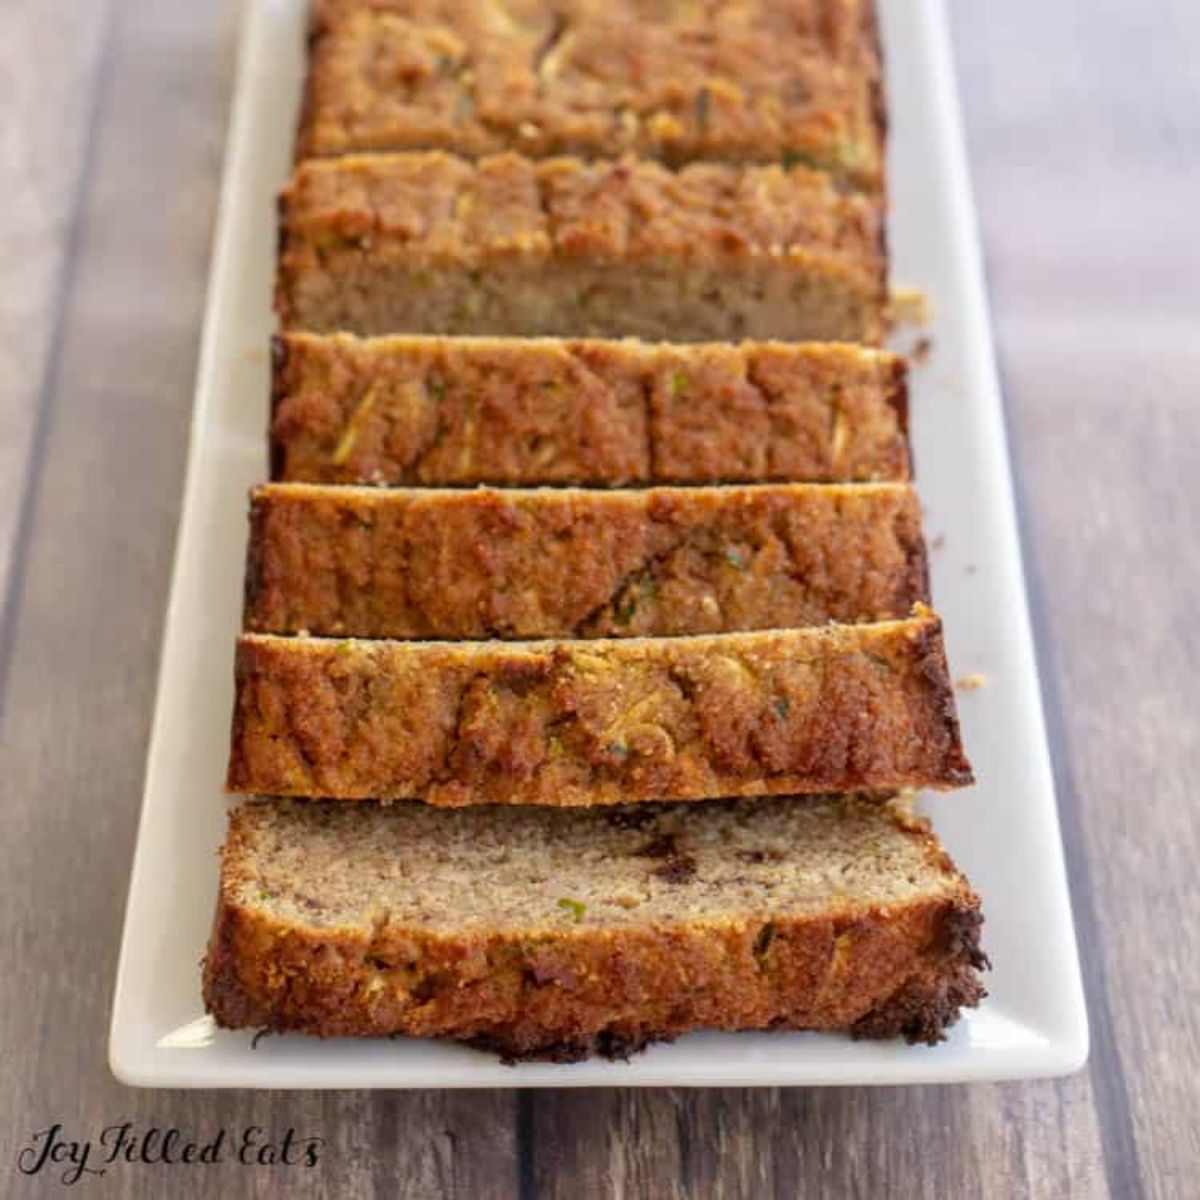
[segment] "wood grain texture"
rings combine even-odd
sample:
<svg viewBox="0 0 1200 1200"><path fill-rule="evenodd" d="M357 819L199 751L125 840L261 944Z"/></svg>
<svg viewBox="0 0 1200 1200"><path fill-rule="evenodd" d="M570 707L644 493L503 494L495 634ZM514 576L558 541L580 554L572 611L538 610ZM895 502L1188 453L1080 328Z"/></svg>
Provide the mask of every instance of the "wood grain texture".
<svg viewBox="0 0 1200 1200"><path fill-rule="evenodd" d="M1200 734L1191 697L1200 663L1200 645L1191 628L1200 578L1200 544L1190 535L1200 493L1195 470L1200 448L1194 404L1200 381L1200 346L1191 330L1200 297L1200 256L1194 227L1200 171L1200 9L1184 0L1145 9L1115 1L1042 7L1022 4L979 7L956 22L971 148L1013 444L1019 500L1093 1033L1088 1079L1097 1115L1107 1182L1114 1197L1194 1195L1200 1164L1200 1024L1194 1003L1200 935L1194 874L1200 835L1184 772L1200 760ZM1036 29L1038 70L1028 56Z"/></svg>
<svg viewBox="0 0 1200 1200"><path fill-rule="evenodd" d="M0 496L0 576L11 596L10 567L16 542L26 540L20 528L21 499L29 481L29 469L37 460L44 398L51 382L62 303L68 289L80 180L87 171L90 124L105 55L109 5L101 0L81 6L73 0L12 0L4 9L4 36L0 40L0 194L4 197L0 225L0 256L5 264L5 286L0 297Z"/></svg>
<svg viewBox="0 0 1200 1200"><path fill-rule="evenodd" d="M0 951L21 970L0 973L0 1169L4 1194L44 1194L13 1171L18 1146L55 1119L83 1130L126 1118L203 1132L250 1123L325 1137L321 1166L294 1188L325 1195L455 1197L1190 1197L1200 1173L1200 1023L1193 1000L1200 947L1195 870L1200 830L1184 780L1200 753L1193 689L1200 665L1193 615L1200 580L1197 504L1200 254L1194 228L1200 184L1200 8L1185 0L1147 7L1116 0L952 5L967 128L988 264L1037 631L1093 1029L1090 1067L1071 1081L924 1089L403 1094L146 1093L122 1089L108 1076L103 1047L152 699L234 50L236 0L201 5L135 0L81 6L47 2L9 6L0 70L0 168L21 198L0 208L0 242L19 279L0 307L0 563L17 546L0 735L6 823L0 846ZM277 1196L286 1184L272 1170L227 1166L206 1171L124 1168L81 1184L96 1196Z"/></svg>

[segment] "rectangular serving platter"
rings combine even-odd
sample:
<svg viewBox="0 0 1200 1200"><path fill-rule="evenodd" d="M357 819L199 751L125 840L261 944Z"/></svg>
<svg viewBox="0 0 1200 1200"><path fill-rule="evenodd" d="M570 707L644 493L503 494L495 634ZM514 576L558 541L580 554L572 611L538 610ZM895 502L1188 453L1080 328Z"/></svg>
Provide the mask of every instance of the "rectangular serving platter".
<svg viewBox="0 0 1200 1200"><path fill-rule="evenodd" d="M232 647L239 626L248 488L265 477L276 193L287 176L304 66L305 0L250 0L245 13L193 415L189 459L140 820L110 1027L110 1068L126 1084L157 1087L352 1088L830 1085L999 1080L1070 1073L1087 1059L1087 1024L1014 515L1005 433L942 0L880 0L889 94L892 279L896 285L922 289L931 304L933 353L914 373L912 415L915 459L932 552L934 599L944 618L954 674L986 682L959 695L964 736L980 782L967 792L923 798L921 806L985 900L988 998L935 1049L801 1033L694 1034L622 1062L505 1065L480 1051L419 1040L329 1041L216 1030L202 1011L198 974L216 894L220 847L228 802L221 789L232 700Z"/></svg>

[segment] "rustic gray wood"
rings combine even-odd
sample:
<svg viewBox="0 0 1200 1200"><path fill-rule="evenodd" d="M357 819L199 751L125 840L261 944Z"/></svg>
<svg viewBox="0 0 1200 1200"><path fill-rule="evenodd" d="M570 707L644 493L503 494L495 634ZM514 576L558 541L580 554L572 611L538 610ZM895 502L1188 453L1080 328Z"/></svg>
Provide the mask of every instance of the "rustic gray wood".
<svg viewBox="0 0 1200 1200"><path fill-rule="evenodd" d="M10 572L0 655L0 769L5 805L0 1000L0 1193L54 1194L49 1182L18 1177L14 1157L33 1131L60 1119L81 1130L124 1119L182 1127L197 1136L249 1122L326 1138L321 1164L303 1176L265 1168L122 1168L78 1185L97 1196L545 1196L1184 1197L1196 1194L1200 1163L1200 1027L1195 1004L1200 943L1195 872L1200 832L1185 770L1200 761L1194 598L1200 594L1200 542L1192 535L1199 501L1200 252L1194 227L1200 200L1200 9L1186 0L1147 6L1109 0L953 5L957 53L1009 416L1027 560L1094 1036L1088 1070L1070 1081L923 1089L412 1094L241 1094L129 1092L107 1076L104 1041L161 632L236 35L235 0L196 4L122 0L84 5L20 0L8 7L0 56L0 235L8 298L0 307L0 566Z"/></svg>
<svg viewBox="0 0 1200 1200"><path fill-rule="evenodd" d="M0 220L0 258L5 264L4 298L0 301L0 492L0 580L7 580L14 541L20 539L21 497L29 480L29 468L38 456L39 415L54 363L53 342L74 256L69 253L80 181L87 168L89 132L104 52L108 5L100 0L82 7L71 0L14 0L4 10L4 37L0 39L0 186L4 210Z"/></svg>

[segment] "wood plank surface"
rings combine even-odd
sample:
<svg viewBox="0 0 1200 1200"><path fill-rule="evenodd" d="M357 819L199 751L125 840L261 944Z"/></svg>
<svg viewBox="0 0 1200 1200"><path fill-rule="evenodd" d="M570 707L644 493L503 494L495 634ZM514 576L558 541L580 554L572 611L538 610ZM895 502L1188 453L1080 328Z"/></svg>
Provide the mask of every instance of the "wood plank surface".
<svg viewBox="0 0 1200 1200"><path fill-rule="evenodd" d="M12 0L4 9L4 37L0 39L0 194L4 197L0 223L0 258L5 264L5 286L0 296L0 506L0 580L4 583L5 611L13 606L15 582L10 566L17 542L24 542L29 531L21 528L22 498L33 483L47 393L53 384L56 335L75 257L72 252L81 182L88 171L91 126L104 65L109 5L102 0L81 7L72 0Z"/></svg>
<svg viewBox="0 0 1200 1200"><path fill-rule="evenodd" d="M318 1165L297 1175L268 1167L116 1167L79 1185L96 1196L714 1197L1192 1197L1200 1177L1200 1019L1196 1014L1200 829L1184 775L1200 758L1200 726L1192 696L1200 658L1192 614L1200 587L1200 544L1191 533L1200 502L1200 340L1192 330L1200 303L1200 73L1200 6L1176 0L1149 7L1112 0L950 6L1003 375L1028 571L1093 1030L1092 1060L1073 1080L951 1088L379 1094L158 1093L124 1090L107 1075L104 1044L165 602L235 45L237 2L16 0L0 48L0 240L11 281L0 311L0 560L9 580L0 665L0 769L7 821L0 857L6 903L0 923L0 1043L6 1086L0 1096L1 1194L58 1194L59 1184L18 1175L17 1154L35 1132L59 1120L79 1132L127 1119L205 1135L253 1124L325 1138Z"/></svg>
<svg viewBox="0 0 1200 1200"><path fill-rule="evenodd" d="M1200 851L1200 826L1186 789L1185 770L1200 761L1200 728L1190 696L1200 667L1200 642L1190 628L1200 581L1200 545L1189 533L1199 500L1200 429L1193 412L1200 381L1200 344L1190 331L1200 300L1200 249L1194 231L1200 191L1200 7L1182 0L1147 8L1115 1L1042 6L1019 4L955 9L974 184L979 203L1012 441L1024 543L1092 1026L1092 1053L1088 1072L1108 1187L1113 1197L1195 1195L1200 1184L1200 1024L1194 1002L1200 941L1193 865Z"/></svg>

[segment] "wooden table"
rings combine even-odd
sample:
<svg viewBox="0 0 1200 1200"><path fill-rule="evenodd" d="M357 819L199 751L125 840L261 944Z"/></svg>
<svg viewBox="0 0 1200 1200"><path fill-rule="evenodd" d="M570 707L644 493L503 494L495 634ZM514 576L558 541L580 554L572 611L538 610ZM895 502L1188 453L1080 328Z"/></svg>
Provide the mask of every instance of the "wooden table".
<svg viewBox="0 0 1200 1200"><path fill-rule="evenodd" d="M123 1166L81 1181L81 1194L147 1196L325 1194L478 1198L547 1196L1180 1197L1200 1195L1199 824L1185 769L1200 764L1199 675L1200 481L1200 8L1193 1L1063 0L954 5L955 36L1015 459L1024 539L1093 1030L1090 1066L1069 1081L951 1088L665 1092L228 1094L130 1092L107 1074L105 1038L181 485L201 311L234 63L236 0L8 0L0 51L0 223L5 282L0 321L0 574L6 587L0 638L3 780L0 1158L4 1195L49 1194L60 1185L16 1174L17 1154L35 1132L59 1120L75 1135L126 1119L202 1135L253 1124L326 1138L317 1168Z"/></svg>

